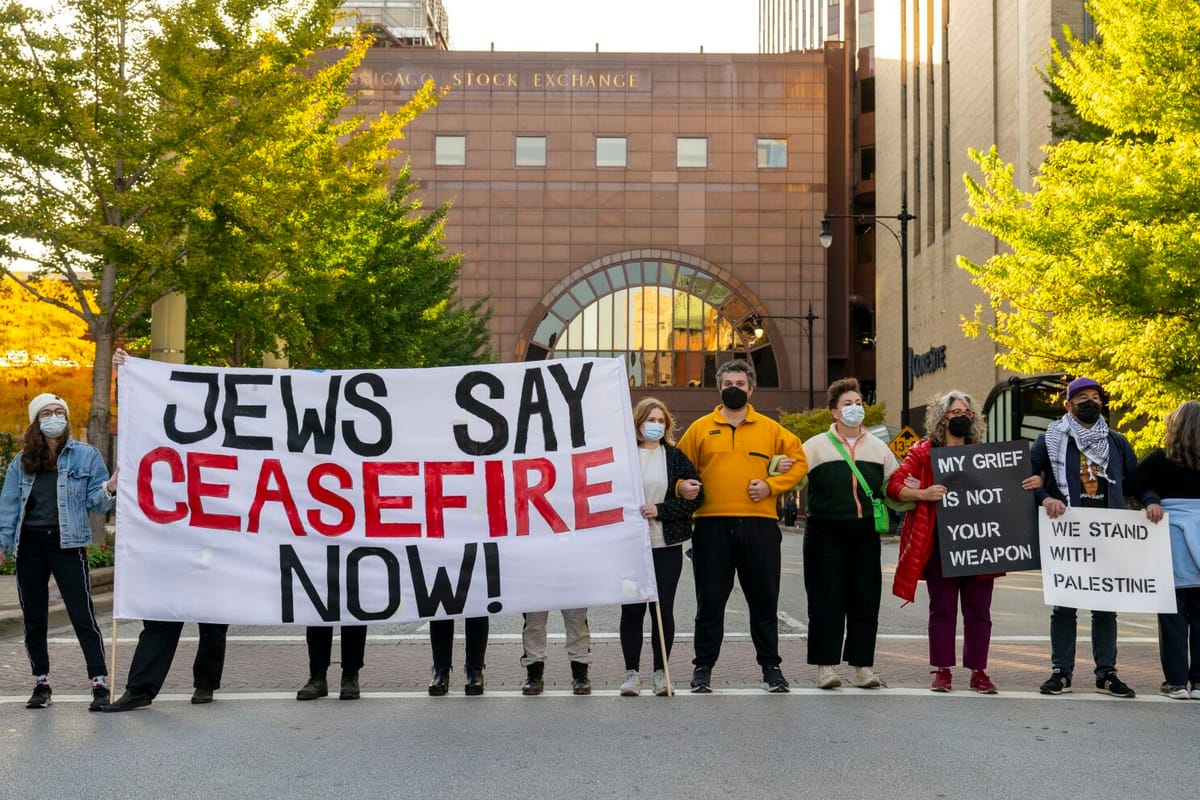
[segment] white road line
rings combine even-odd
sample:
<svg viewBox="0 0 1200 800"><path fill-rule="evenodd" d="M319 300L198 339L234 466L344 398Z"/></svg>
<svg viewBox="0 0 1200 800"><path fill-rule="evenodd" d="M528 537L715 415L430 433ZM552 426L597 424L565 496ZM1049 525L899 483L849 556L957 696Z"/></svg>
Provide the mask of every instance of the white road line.
<svg viewBox="0 0 1200 800"><path fill-rule="evenodd" d="M304 635L280 634L276 635L243 635L229 636L227 640L229 644L305 644ZM368 636L368 642L381 643L428 643L428 633L378 634ZM990 638L993 643L1049 643L1049 635L995 635ZM877 634L877 641L927 641L927 634L915 634ZM521 642L521 633L494 633L489 636L489 642ZM1158 637L1141 637L1121 636L1118 643L1135 644L1158 644ZM619 633L592 631L591 638L598 641L619 641ZM727 641L751 641L750 634L742 632L727 632L723 638ZM779 633L780 641L807 640L807 633ZM52 644L75 645L78 641L73 637L51 637L47 641ZM676 641L694 641L694 632L677 632ZM565 633L547 633L548 641L560 642L565 640ZM135 636L117 638L118 644L136 644L139 638ZM198 636L182 636L179 642L198 643ZM789 625L802 631L806 630L804 625L793 619ZM1077 642L1090 644L1090 636L1077 637ZM464 634L455 634L456 641L465 641ZM962 635L957 635L957 640L962 640Z"/></svg>
<svg viewBox="0 0 1200 800"><path fill-rule="evenodd" d="M785 612L781 610L777 612L777 618L786 625L798 631L807 631L806 625Z"/></svg>

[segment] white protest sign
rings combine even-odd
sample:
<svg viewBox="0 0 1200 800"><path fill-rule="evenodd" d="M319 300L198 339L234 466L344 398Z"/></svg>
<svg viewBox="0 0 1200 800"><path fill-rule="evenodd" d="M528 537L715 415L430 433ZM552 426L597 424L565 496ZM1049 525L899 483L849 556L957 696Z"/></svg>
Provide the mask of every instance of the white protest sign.
<svg viewBox="0 0 1200 800"><path fill-rule="evenodd" d="M1126 612L1174 612L1176 608L1170 544L1169 521L1165 515L1159 524L1151 524L1143 511L1071 508L1052 521L1044 509L1039 509L1039 533L1044 597L1047 604L1094 610Z"/></svg>
<svg viewBox="0 0 1200 800"><path fill-rule="evenodd" d="M414 370L304 371L194 367L128 359L119 372L120 433L114 616L124 618L251 624L362 624L618 604L657 599L646 522L641 518L642 486L624 364L618 359L569 359L530 363Z"/></svg>

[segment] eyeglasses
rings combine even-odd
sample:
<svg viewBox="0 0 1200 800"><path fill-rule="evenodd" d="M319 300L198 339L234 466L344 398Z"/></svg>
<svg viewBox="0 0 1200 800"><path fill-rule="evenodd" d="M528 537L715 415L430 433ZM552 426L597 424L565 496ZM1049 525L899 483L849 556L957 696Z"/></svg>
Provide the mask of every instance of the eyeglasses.
<svg viewBox="0 0 1200 800"><path fill-rule="evenodd" d="M952 409L947 412L947 416L954 418L959 417L973 418L975 415L973 411L969 409Z"/></svg>
<svg viewBox="0 0 1200 800"><path fill-rule="evenodd" d="M52 419L54 417L61 417L65 418L67 415L65 411L61 409L44 409L38 413L37 418L44 421Z"/></svg>

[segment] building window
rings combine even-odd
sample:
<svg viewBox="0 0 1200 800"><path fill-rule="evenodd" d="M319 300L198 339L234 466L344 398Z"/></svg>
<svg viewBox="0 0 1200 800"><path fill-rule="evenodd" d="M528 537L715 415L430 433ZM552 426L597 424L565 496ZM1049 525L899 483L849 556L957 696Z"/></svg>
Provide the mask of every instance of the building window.
<svg viewBox="0 0 1200 800"><path fill-rule="evenodd" d="M778 369L770 336L748 306L729 286L702 270L669 261L651 260L615 264L590 274L556 298L533 334L525 354L526 360L574 357L619 357L625 362L631 387L715 387L716 367L732 358L745 358L755 365L759 386L775 388L779 385Z"/></svg>
<svg viewBox="0 0 1200 800"><path fill-rule="evenodd" d="M517 136L515 142L515 166L546 166L546 136Z"/></svg>
<svg viewBox="0 0 1200 800"><path fill-rule="evenodd" d="M707 168L707 138L677 138L676 166L680 168Z"/></svg>
<svg viewBox="0 0 1200 800"><path fill-rule="evenodd" d="M759 138L757 145L757 165L761 168L785 168L787 164L787 141L783 139L773 139Z"/></svg>
<svg viewBox="0 0 1200 800"><path fill-rule="evenodd" d="M444 166L464 166L466 154L466 136L437 136L435 142L435 165Z"/></svg>
<svg viewBox="0 0 1200 800"><path fill-rule="evenodd" d="M875 78L866 78L860 81L860 109L861 113L869 113L875 111Z"/></svg>
<svg viewBox="0 0 1200 800"><path fill-rule="evenodd" d="M596 167L625 167L627 159L627 137L597 137L596 142Z"/></svg>
<svg viewBox="0 0 1200 800"><path fill-rule="evenodd" d="M875 147L864 147L859 151L860 161L860 174L859 179L863 181L874 180L876 168Z"/></svg>

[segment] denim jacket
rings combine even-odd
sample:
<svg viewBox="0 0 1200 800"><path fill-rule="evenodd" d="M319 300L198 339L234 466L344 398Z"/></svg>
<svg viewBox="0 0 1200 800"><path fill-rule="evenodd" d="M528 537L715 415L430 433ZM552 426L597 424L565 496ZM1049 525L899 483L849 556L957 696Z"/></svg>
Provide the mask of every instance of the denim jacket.
<svg viewBox="0 0 1200 800"><path fill-rule="evenodd" d="M61 548L88 546L93 541L87 512L106 513L114 506L114 498L103 488L110 476L98 451L90 445L69 438L57 456L57 498ZM0 551L15 557L19 534L35 476L25 473L18 453L8 466L0 496Z"/></svg>

